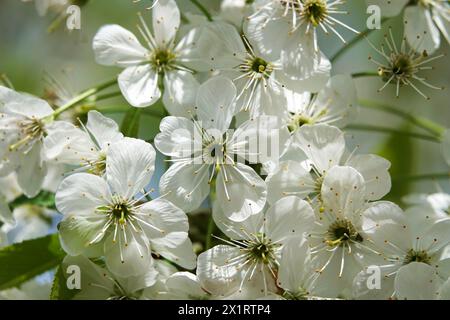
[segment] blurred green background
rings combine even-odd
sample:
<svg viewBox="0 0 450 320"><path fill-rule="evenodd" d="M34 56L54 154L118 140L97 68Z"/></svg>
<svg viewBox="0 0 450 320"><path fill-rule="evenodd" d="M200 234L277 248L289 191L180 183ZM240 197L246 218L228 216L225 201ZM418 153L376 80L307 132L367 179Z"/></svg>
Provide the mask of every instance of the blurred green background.
<svg viewBox="0 0 450 320"><path fill-rule="evenodd" d="M91 0L82 8L81 23L81 30L68 31L65 27L65 23L53 33L48 33L47 28L57 15L51 12L44 17L38 16L33 3L25 3L19 0L0 0L0 73L6 74L18 91L25 91L39 96L43 96L45 85L44 74L49 73L67 88L75 93L110 79L116 75L120 69L96 65L91 47L91 41L97 30L104 24L116 23L136 33L137 11L143 11L151 4L151 0L143 0L135 5L132 0ZM449 172L449 169L443 159L439 144L426 141L370 132L350 131L352 144L361 144L361 152L376 152L385 156L393 162L392 176L400 176L416 174ZM384 102L414 114L426 117L446 127L450 127L450 99L449 89L438 91L425 88L425 92L432 97L428 102L409 88L403 88L400 99L395 98L395 87L389 87L381 93L376 93L383 83L377 78L356 79L359 97ZM367 42L363 40L339 59L333 67L333 73L348 73L376 70L376 66L368 61L367 56L373 53ZM409 192L421 192L432 193L437 191L437 184L450 192L449 178L438 181L421 181L415 182L395 181L392 199L398 201L400 196ZM389 114L361 108L356 123L411 130L405 126L404 121ZM431 83L450 88L450 69L449 46L444 40L439 53L444 53L448 55L432 64L438 68L425 74ZM365 1L361 0L348 0L346 6L351 14L342 18L350 25L359 30L364 30L367 17ZM151 138L158 130L158 121L145 115L142 117L140 136L145 139ZM329 57L343 44L335 37L323 35L320 46ZM402 36L402 20L401 16L388 21L384 26L392 26L398 39ZM177 0L182 12L200 13L190 0ZM218 13L220 0L200 0L213 13ZM379 31L372 34L370 38L376 44L381 43L384 32ZM121 97L107 101L104 105L127 105ZM342 32L348 40L354 36L351 32ZM122 115L116 113L114 116L118 121Z"/></svg>

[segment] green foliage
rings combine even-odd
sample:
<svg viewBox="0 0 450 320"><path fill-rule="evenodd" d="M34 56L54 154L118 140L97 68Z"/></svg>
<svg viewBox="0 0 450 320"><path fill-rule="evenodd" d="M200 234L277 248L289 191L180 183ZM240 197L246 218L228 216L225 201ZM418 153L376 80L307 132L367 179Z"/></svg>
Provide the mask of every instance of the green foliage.
<svg viewBox="0 0 450 320"><path fill-rule="evenodd" d="M0 250L0 290L18 286L34 277L54 268L60 264L65 255L60 245L58 235L55 234L40 238L26 241L8 246Z"/></svg>
<svg viewBox="0 0 450 320"><path fill-rule="evenodd" d="M122 122L120 130L125 136L130 137L136 138L139 136L140 118L141 113L141 109L137 108L130 108L126 113L124 118Z"/></svg>
<svg viewBox="0 0 450 320"><path fill-rule="evenodd" d="M391 191L387 196L386 199L397 203L401 203L401 198L411 191L411 184L407 181L403 181L395 180L395 178L411 176L414 170L414 158L415 158L413 141L410 137L394 132L384 144L378 153L381 156L391 161L392 166L390 170L390 173L393 178L393 183ZM407 131L411 130L410 125L404 125L401 130Z"/></svg>
<svg viewBox="0 0 450 320"><path fill-rule="evenodd" d="M35 205L51 209L55 209L56 211L55 200L55 194L47 191L41 191L38 195L33 198L29 198L24 195L21 196L17 198L9 204L12 209L13 209L26 204L31 205Z"/></svg>
<svg viewBox="0 0 450 320"><path fill-rule="evenodd" d="M69 290L67 287L66 282L66 278L64 275L64 269L63 271L61 264L57 269L54 278L51 290L50 297L51 300L71 300L75 295L78 291L76 290Z"/></svg>

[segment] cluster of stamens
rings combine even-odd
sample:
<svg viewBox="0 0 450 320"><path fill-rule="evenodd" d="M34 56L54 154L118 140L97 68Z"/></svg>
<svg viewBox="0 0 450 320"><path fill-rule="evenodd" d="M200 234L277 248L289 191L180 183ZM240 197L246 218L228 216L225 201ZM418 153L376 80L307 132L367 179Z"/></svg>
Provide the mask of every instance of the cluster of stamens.
<svg viewBox="0 0 450 320"><path fill-rule="evenodd" d="M270 272L274 279L277 279L276 274L278 269L277 252L281 247L281 243L274 242L263 233L254 234L242 229L240 230L247 235L247 239L241 240L237 240L233 239L227 240L217 237L215 237L230 245L240 249L241 253L240 255L226 262L228 266L236 266L237 269L245 267L241 284L241 288L246 280L251 280L256 272L261 272L263 268L267 268ZM263 272L264 284L266 285L265 273Z"/></svg>
<svg viewBox="0 0 450 320"><path fill-rule="evenodd" d="M425 50L420 53L416 52L424 37L417 36L417 45L408 49L406 38L403 38L400 48L396 44L390 27L389 30L389 35L385 35L384 39L388 50L387 52L384 43L379 50L369 42L373 49L387 61L383 63L379 62L369 55L369 60L375 63L378 67L378 73L385 83L379 90L380 93L383 90L390 84L396 85L396 96L399 98L400 88L404 86L409 86L426 99L431 99L426 95L417 87L416 82L425 86L437 90L445 89L442 87L435 86L427 82L427 78L419 76L419 73L425 70L433 70L433 67L425 65L445 55L440 55L430 58Z"/></svg>
<svg viewBox="0 0 450 320"><path fill-rule="evenodd" d="M271 76L274 71L281 69L281 66L268 61L256 55L251 45L245 37L242 37L248 51L245 54L245 58L243 58L240 64L235 67L241 74L233 80L236 81L243 79L247 80L240 93L238 93L237 99L244 99L243 105L244 104L243 110L248 111L252 101L255 97L255 93L259 85L266 87L269 78L276 82L276 80Z"/></svg>
<svg viewBox="0 0 450 320"><path fill-rule="evenodd" d="M403 262L404 264L408 264L412 262L419 262L427 264L431 264L432 257L425 250L421 250L417 251L413 249L409 249L411 250L408 250Z"/></svg>
<svg viewBox="0 0 450 320"><path fill-rule="evenodd" d="M338 219L329 226L325 241L328 246L333 247L340 246L344 246L345 243L350 242L362 242L363 240L362 236L359 234L353 225L352 222L347 219Z"/></svg>
<svg viewBox="0 0 450 320"><path fill-rule="evenodd" d="M42 139L46 132L45 130L45 126L44 122L40 119L36 118L27 118L27 119L19 121L18 125L19 129L19 137L18 141L8 147L10 151L18 151L23 149L31 145L36 141Z"/></svg>

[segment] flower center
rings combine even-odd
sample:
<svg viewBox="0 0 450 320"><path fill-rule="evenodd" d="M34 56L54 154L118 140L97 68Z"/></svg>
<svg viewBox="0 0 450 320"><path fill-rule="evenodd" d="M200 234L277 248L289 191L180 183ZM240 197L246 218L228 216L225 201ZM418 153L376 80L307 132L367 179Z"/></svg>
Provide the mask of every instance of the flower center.
<svg viewBox="0 0 450 320"><path fill-rule="evenodd" d="M263 73L266 71L268 64L269 63L262 59L257 57L257 58L254 59L252 63L252 69L254 72Z"/></svg>
<svg viewBox="0 0 450 320"><path fill-rule="evenodd" d="M266 238L264 234L257 234L254 241L248 242L248 246L247 248L249 259L253 260L254 262L261 263L268 265L272 265L275 261L274 248L275 250L276 245L270 242L270 240Z"/></svg>
<svg viewBox="0 0 450 320"><path fill-rule="evenodd" d="M206 141L204 141L203 150L203 159L204 163L215 164L223 164L225 163L226 147L220 140L216 140L212 142Z"/></svg>
<svg viewBox="0 0 450 320"><path fill-rule="evenodd" d="M431 258L425 250L417 251L413 250L415 249L411 249L409 250L408 250L407 254L404 260L404 265L408 264L412 262L421 262L430 265L431 263Z"/></svg>
<svg viewBox="0 0 450 320"><path fill-rule="evenodd" d="M90 167L88 171L88 172L96 175L101 176L105 173L106 169L106 154L102 152L96 160L92 161L87 161Z"/></svg>
<svg viewBox="0 0 450 320"><path fill-rule="evenodd" d="M240 71L249 75L249 78L269 78L274 69L274 67L272 64L261 58L252 55L242 63L239 67Z"/></svg>
<svg viewBox="0 0 450 320"><path fill-rule="evenodd" d="M315 122L313 118L306 116L302 114L291 114L291 119L289 123L288 124L288 129L291 133L294 132L301 127L308 124L314 124Z"/></svg>
<svg viewBox="0 0 450 320"><path fill-rule="evenodd" d="M15 143L10 145L9 148L10 151L16 151L28 146L33 143L33 142L42 138L46 132L45 130L45 126L44 122L40 119L35 118L31 118L19 122L18 125L20 132L20 139Z"/></svg>
<svg viewBox="0 0 450 320"><path fill-rule="evenodd" d="M388 82L394 78L402 80L407 80L412 77L417 71L415 62L412 56L405 53L393 53L390 57L389 66L387 69L382 67L378 70L380 76L382 77L383 81ZM417 62L428 56L425 50L418 58Z"/></svg>
<svg viewBox="0 0 450 320"><path fill-rule="evenodd" d="M158 49L153 52L153 53L150 59L152 66L156 69L158 73L162 73L166 71L168 71L174 68L174 63L176 56L174 53L169 50L165 49Z"/></svg>
<svg viewBox="0 0 450 320"><path fill-rule="evenodd" d="M411 62L408 56L400 54L393 60L392 69L394 74L398 76L406 76L410 73L409 71L411 67Z"/></svg>
<svg viewBox="0 0 450 320"><path fill-rule="evenodd" d="M351 242L363 242L363 238L356 230L356 229L350 221L346 219L338 219L332 224L330 226L326 235L326 242L330 247L342 246L346 243Z"/></svg>
<svg viewBox="0 0 450 320"><path fill-rule="evenodd" d="M128 201L123 199L116 195L113 198L112 202L108 205L101 207L97 208L98 212L107 214L109 216L110 220L122 226L125 226L129 220L133 220L133 205Z"/></svg>
<svg viewBox="0 0 450 320"><path fill-rule="evenodd" d="M315 26L317 26L322 22L325 20L328 15L328 13L327 4L325 0L305 0L304 3L303 15Z"/></svg>

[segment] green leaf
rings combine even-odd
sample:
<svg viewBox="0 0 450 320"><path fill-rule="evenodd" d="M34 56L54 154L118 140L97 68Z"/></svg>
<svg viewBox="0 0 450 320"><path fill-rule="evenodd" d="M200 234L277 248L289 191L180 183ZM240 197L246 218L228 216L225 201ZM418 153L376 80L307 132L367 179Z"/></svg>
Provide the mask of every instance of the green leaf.
<svg viewBox="0 0 450 320"><path fill-rule="evenodd" d="M50 297L51 300L71 300L78 292L78 290L69 290L67 287L66 282L66 278L64 275L64 270L63 270L61 265L60 265L57 270L55 274L51 290Z"/></svg>
<svg viewBox="0 0 450 320"><path fill-rule="evenodd" d="M55 209L56 211L55 200L55 194L47 191L41 191L38 195L33 198L29 198L24 195L21 196L17 198L9 204L12 210L20 206L27 204L35 205L51 209Z"/></svg>
<svg viewBox="0 0 450 320"><path fill-rule="evenodd" d="M134 107L127 111L127 112L122 122L120 130L125 136L130 137L137 138L139 134L140 118L141 113L141 109L139 108L134 108Z"/></svg>
<svg viewBox="0 0 450 320"><path fill-rule="evenodd" d="M383 157L384 157L390 161L392 165L390 171L392 178L410 176L414 170L414 149L413 140L408 136L397 134L392 134L382 147L378 154ZM410 192L411 186L409 182L396 182L394 179L391 191L386 197L386 199L397 203L401 203L401 198ZM402 131L412 130L409 125L402 126Z"/></svg>
<svg viewBox="0 0 450 320"><path fill-rule="evenodd" d="M58 235L54 234L45 237L26 241L0 249L0 290L18 286L34 277L52 269L60 264L65 255L60 245Z"/></svg>

